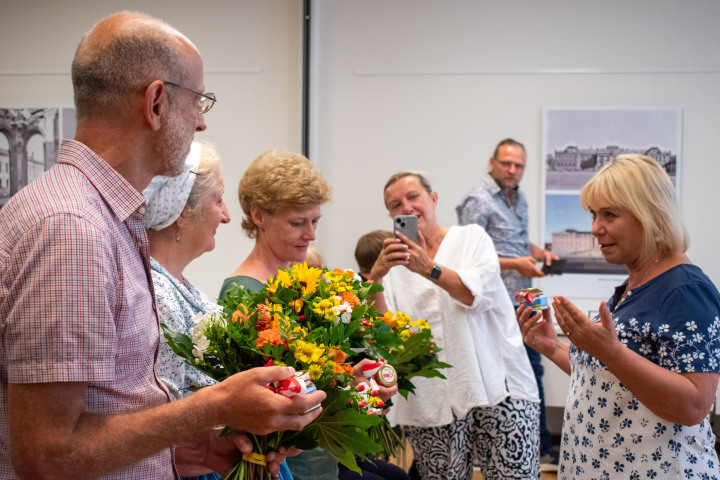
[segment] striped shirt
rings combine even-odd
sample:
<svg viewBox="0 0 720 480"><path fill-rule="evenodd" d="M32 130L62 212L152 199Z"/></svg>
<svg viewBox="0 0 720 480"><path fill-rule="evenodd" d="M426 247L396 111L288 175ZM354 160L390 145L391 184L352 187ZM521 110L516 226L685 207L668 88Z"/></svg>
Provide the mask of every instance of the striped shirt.
<svg viewBox="0 0 720 480"><path fill-rule="evenodd" d="M154 306L147 237L144 225L145 203L142 195L95 153L79 142L65 140L61 145L57 165L12 197L0 213L0 438L0 478L16 478L10 464L7 392L8 383L88 382L85 398L87 412L111 415L137 411L165 403L169 400L154 372L159 340L159 325ZM102 478L113 479L142 478L176 478L171 449L166 449L152 457Z"/></svg>

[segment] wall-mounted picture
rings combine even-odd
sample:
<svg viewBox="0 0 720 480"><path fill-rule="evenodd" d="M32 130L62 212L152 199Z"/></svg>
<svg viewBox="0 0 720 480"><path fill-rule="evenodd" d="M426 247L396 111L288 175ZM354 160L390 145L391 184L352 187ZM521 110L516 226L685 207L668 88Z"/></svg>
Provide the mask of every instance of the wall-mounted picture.
<svg viewBox="0 0 720 480"><path fill-rule="evenodd" d="M55 163L61 138L73 138L75 130L75 110L55 107L45 107L43 108L0 108L0 208L18 191L38 177Z"/></svg>
<svg viewBox="0 0 720 480"><path fill-rule="evenodd" d="M626 267L607 264L600 253L599 246L590 232L591 222L590 214L582 209L579 200L580 189L595 173L618 155L628 153L639 153L653 157L668 173L675 185L679 185L681 142L681 109L673 107L663 108L546 108L544 112L544 138L543 157L545 161L544 178L545 195L544 222L544 239L546 247L566 260L565 273L598 274L625 274Z"/></svg>

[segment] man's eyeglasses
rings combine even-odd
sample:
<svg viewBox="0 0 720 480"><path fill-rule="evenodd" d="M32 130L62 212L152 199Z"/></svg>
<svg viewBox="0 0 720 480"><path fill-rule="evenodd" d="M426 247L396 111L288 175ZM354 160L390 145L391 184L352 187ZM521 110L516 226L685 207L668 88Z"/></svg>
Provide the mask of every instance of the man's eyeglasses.
<svg viewBox="0 0 720 480"><path fill-rule="evenodd" d="M525 164L518 163L506 161L500 161L495 158L492 159L499 164L504 170L509 170L514 166L517 171L521 171L525 168Z"/></svg>
<svg viewBox="0 0 720 480"><path fill-rule="evenodd" d="M199 113L205 114L211 109L217 100L214 94L209 92L207 93L200 93L175 83L167 81L163 81L164 84L174 86L185 90L195 94L201 97L199 101L199 105L200 109Z"/></svg>

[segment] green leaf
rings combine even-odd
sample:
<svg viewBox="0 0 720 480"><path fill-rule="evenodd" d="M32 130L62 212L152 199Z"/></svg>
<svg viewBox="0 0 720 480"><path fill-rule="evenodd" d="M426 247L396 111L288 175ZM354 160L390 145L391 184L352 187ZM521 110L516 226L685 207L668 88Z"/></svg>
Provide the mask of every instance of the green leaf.
<svg viewBox="0 0 720 480"><path fill-rule="evenodd" d="M187 360L191 363L193 363L195 358L192 352L193 346L191 338L185 334L184 334L169 327L165 324L161 322L161 327L168 344L176 354Z"/></svg>
<svg viewBox="0 0 720 480"><path fill-rule="evenodd" d="M377 453L381 451L381 446L371 440L367 430L383 421L381 417L360 412L347 406L351 391L345 390L332 389L323 403L323 411L317 419L308 425L300 432L291 434L283 439L283 445L290 446L305 441L309 438L315 439L318 445L353 471L354 454L364 457L372 453Z"/></svg>

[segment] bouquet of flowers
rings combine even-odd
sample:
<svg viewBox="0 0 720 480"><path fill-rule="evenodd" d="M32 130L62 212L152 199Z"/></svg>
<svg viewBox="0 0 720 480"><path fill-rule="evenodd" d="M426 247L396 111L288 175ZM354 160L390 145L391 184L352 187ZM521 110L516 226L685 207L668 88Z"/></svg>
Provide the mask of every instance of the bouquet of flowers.
<svg viewBox="0 0 720 480"><path fill-rule="evenodd" d="M271 478L263 465L264 454L281 446L295 446L301 449L311 449L320 446L349 468L360 473L354 455L364 458L371 453L395 456L400 442L381 413L388 406L378 396L376 379L381 383L395 372L399 391L406 397L414 389L410 378L417 376L445 378L438 370L451 366L439 361L429 326L424 320L412 320L401 312L380 314L368 298L383 289L380 285L363 282L351 271L310 268L305 263L282 270L258 292L251 292L241 287L224 298L222 312L197 316L190 337L163 326L166 339L173 350L202 372L219 381L241 371L270 364L293 366L298 374L295 378L268 387L280 394L292 395L316 388L327 392L321 415L299 432L288 431L253 437L257 451L236 465L228 478ZM366 372L369 382L355 385L351 363L364 357L371 359ZM393 366L381 377L375 372Z"/></svg>

